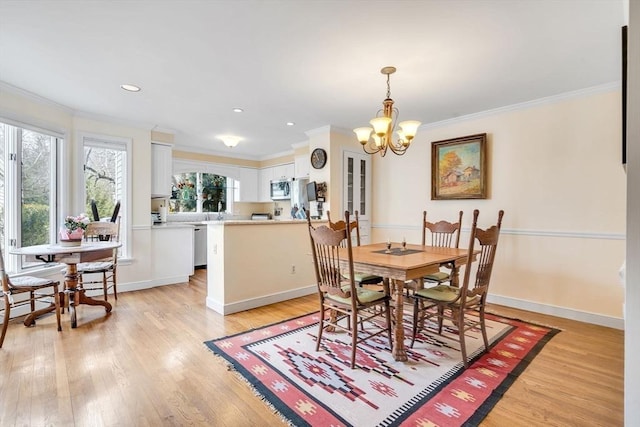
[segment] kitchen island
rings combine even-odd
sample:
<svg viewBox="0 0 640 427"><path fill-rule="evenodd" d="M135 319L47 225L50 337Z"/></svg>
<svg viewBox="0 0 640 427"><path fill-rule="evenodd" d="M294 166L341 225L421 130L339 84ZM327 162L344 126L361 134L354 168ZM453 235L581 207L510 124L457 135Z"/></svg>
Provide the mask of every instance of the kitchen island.
<svg viewBox="0 0 640 427"><path fill-rule="evenodd" d="M306 220L229 220L225 221L207 221L207 275L208 287L206 305L218 313L228 314L311 294L316 292L315 276L307 223ZM320 224L325 221L313 221Z"/></svg>

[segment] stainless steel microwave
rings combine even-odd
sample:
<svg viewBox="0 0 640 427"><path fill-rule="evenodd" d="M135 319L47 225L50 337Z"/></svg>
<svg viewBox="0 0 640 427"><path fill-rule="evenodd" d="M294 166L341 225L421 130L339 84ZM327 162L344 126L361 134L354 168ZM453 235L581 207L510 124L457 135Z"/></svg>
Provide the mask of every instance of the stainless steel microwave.
<svg viewBox="0 0 640 427"><path fill-rule="evenodd" d="M271 180L270 183L270 196L272 200L289 200L291 197L291 181L287 180Z"/></svg>

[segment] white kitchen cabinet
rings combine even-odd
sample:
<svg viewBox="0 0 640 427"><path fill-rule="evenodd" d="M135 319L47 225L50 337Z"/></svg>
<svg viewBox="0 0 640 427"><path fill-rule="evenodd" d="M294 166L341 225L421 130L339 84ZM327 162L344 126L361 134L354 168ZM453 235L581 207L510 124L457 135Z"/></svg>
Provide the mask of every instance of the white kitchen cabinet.
<svg viewBox="0 0 640 427"><path fill-rule="evenodd" d="M167 144L155 143L151 142L152 160L152 169L151 192L151 197L166 197L170 196L171 192L172 164L172 146Z"/></svg>
<svg viewBox="0 0 640 427"><path fill-rule="evenodd" d="M188 281L188 277L194 273L194 226L165 226L163 227L153 227L151 235L152 261L152 276L155 285L159 285L175 283L180 283Z"/></svg>
<svg viewBox="0 0 640 427"><path fill-rule="evenodd" d="M295 157L294 164L294 176L297 178L308 178L310 171L310 159L308 155L300 155Z"/></svg>
<svg viewBox="0 0 640 427"><path fill-rule="evenodd" d="M243 202L254 202L259 201L259 173L257 169L240 167L239 170L239 192L236 201Z"/></svg>
<svg viewBox="0 0 640 427"><path fill-rule="evenodd" d="M259 185L258 192L258 201L263 202L267 202L271 201L270 196L270 182L273 176L273 168L269 167L260 169L258 173L258 181Z"/></svg>

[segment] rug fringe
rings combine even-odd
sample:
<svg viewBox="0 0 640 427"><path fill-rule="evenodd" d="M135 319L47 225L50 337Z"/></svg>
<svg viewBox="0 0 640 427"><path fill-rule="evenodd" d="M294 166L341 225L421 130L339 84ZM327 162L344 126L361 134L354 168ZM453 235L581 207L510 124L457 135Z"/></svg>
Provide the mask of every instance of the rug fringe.
<svg viewBox="0 0 640 427"><path fill-rule="evenodd" d="M244 383L247 385L254 395L260 399L263 403L289 427L296 427L296 425L290 420L284 416L281 412L276 409L274 405L269 402L265 396L258 392L248 379L241 374L238 370L234 368L233 364L219 354L215 353L204 341L203 345L208 351L214 355L216 359L222 361L226 367L227 371L231 372Z"/></svg>

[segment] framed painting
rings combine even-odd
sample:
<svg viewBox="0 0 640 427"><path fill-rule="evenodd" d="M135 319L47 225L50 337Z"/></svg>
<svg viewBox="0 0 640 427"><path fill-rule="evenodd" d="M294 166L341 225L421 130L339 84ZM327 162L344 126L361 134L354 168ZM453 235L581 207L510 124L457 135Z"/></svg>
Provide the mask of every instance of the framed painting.
<svg viewBox="0 0 640 427"><path fill-rule="evenodd" d="M432 142L432 200L469 199L483 199L487 198L486 133Z"/></svg>

